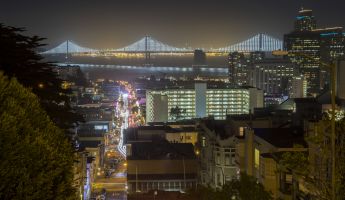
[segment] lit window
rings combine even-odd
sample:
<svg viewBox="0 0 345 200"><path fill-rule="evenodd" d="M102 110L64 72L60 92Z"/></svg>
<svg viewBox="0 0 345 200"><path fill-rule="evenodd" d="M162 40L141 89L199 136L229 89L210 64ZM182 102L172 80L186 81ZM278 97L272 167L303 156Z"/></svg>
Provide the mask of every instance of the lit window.
<svg viewBox="0 0 345 200"><path fill-rule="evenodd" d="M239 127L239 136L244 136L244 127Z"/></svg>
<svg viewBox="0 0 345 200"><path fill-rule="evenodd" d="M255 148L255 156L254 154L255 158L254 156L255 162L255 168L258 168L259 167L260 159L260 151L259 150Z"/></svg>

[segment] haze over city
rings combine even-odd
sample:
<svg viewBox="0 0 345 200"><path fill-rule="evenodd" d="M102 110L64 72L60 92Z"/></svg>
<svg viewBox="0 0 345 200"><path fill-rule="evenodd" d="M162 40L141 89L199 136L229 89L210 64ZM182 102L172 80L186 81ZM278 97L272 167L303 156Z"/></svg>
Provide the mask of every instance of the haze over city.
<svg viewBox="0 0 345 200"><path fill-rule="evenodd" d="M345 28L345 0L159 0L53 0L0 1L0 200L43 200L265 200L345 200Z"/></svg>
<svg viewBox="0 0 345 200"><path fill-rule="evenodd" d="M197 0L181 0L167 1L147 0L143 1L139 0L120 1L110 0L101 1L79 0L72 1L68 0L50 1L38 0L30 1L13 0L9 1L1 0L0 5L0 20L14 26L28 28L28 33L48 38L46 42L51 47L69 39L75 41L84 46L96 48L117 48L122 47L146 35L150 35L168 44L179 47L190 46L196 48L222 47L241 41L258 33L266 33L282 40L283 34L292 30L295 17L299 8L313 9L320 27L331 26L345 26L344 20L345 14L343 10L345 2L341 0L322 0L318 1L310 0L244 0L240 1L220 0L211 1Z"/></svg>

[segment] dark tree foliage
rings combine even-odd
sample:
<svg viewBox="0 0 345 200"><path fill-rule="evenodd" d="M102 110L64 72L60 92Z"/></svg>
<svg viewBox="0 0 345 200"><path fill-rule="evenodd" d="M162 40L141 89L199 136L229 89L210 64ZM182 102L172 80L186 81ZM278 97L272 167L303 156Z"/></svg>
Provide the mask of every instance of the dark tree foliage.
<svg viewBox="0 0 345 200"><path fill-rule="evenodd" d="M176 120L178 120L182 118L182 114L185 113L185 110L182 109L177 106L175 108L171 108L170 111L170 115Z"/></svg>
<svg viewBox="0 0 345 200"><path fill-rule="evenodd" d="M319 134L311 135L306 138L309 144L309 152L285 152L282 157L279 163L280 167L279 171L291 171L299 180L303 180L304 187L307 189L309 195L318 200L326 200L331 199L331 179L327 176L329 172L328 171L332 161L330 140L331 122L330 120L331 116L325 115L324 118L317 123L317 133ZM336 122L335 132L336 138L336 160L335 158L336 166L336 174L335 179L336 195L335 199L340 200L345 200L345 174L345 118L343 118Z"/></svg>
<svg viewBox="0 0 345 200"><path fill-rule="evenodd" d="M238 200L272 200L272 194L264 189L263 185L257 182L257 179L244 173L242 173L239 180L233 180L227 183L220 189L214 189L209 186L198 186L198 190L189 192L191 199L206 200L210 199L225 200L235 199Z"/></svg>
<svg viewBox="0 0 345 200"><path fill-rule="evenodd" d="M22 34L25 30L21 28L10 27L0 24L0 70L3 71L6 76L10 77L14 77L24 86L32 89L32 92L36 94L40 100L40 104L46 111L56 125L65 130L72 127L72 126L79 121L83 121L81 117L74 113L69 104L69 97L66 95L71 91L65 90L61 87L62 81L58 78L53 68L54 66L52 63L43 61L43 57L35 51L43 45L41 43L43 39L37 36L25 36Z"/></svg>
<svg viewBox="0 0 345 200"><path fill-rule="evenodd" d="M225 192L229 193L232 191L236 191L239 198L243 200L268 200L273 199L270 192L266 191L263 186L262 184L258 183L257 179L244 173L242 173L240 179L241 180L234 180L227 184L223 187L223 191L227 191Z"/></svg>
<svg viewBox="0 0 345 200"><path fill-rule="evenodd" d="M73 181L73 151L63 132L52 123L46 113L40 106L39 99L32 93L21 85L13 78L9 81L0 71L0 166L0 199L16 199L20 200L31 199L75 199L75 191L72 185Z"/></svg>
<svg viewBox="0 0 345 200"><path fill-rule="evenodd" d="M188 195L189 199L194 200L203 200L216 199L220 199L221 191L213 188L209 186L198 185L197 190L192 190L188 192Z"/></svg>

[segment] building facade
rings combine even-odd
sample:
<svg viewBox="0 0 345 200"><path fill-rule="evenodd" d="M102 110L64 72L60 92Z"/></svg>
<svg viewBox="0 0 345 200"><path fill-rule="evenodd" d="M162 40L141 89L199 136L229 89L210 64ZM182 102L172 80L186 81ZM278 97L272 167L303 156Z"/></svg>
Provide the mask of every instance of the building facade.
<svg viewBox="0 0 345 200"><path fill-rule="evenodd" d="M198 148L200 149L199 166L200 166L199 179L200 183L204 185L209 185L214 188L221 188L225 183L237 178L238 178L238 169L235 162L235 151L236 153L235 145L233 137L224 138L220 138L218 134L205 125L206 124L201 123L201 128L199 136L199 144Z"/></svg>
<svg viewBox="0 0 345 200"><path fill-rule="evenodd" d="M127 145L128 149L127 152L127 177L128 191L129 193L140 192L147 192L151 190L178 191L184 191L196 188L197 180L197 163L196 156L194 152L194 148L192 144L182 143L156 142L137 142Z"/></svg>
<svg viewBox="0 0 345 200"><path fill-rule="evenodd" d="M300 73L306 78L308 85L308 96L314 96L319 94L320 90L325 88L329 83L329 76L328 69L324 69L321 63L324 62L328 63L338 59L344 56L344 36L342 27L334 27L330 28L316 29L316 22L311 10L305 10L300 10L295 22L295 30L288 34L284 35L284 49L288 51L292 62L296 63L300 68Z"/></svg>
<svg viewBox="0 0 345 200"><path fill-rule="evenodd" d="M265 58L261 60L258 60L253 63L253 70L251 74L250 81L250 86L256 87L263 90L265 94L274 95L281 95L288 96L290 91L289 85L292 79L298 72L296 65L291 62L288 58L280 57L273 57L271 58Z"/></svg>
<svg viewBox="0 0 345 200"><path fill-rule="evenodd" d="M236 156L238 167L241 171L251 176L254 176L264 187L268 191L272 192L273 198L276 199L280 199L289 200L296 199L296 191L293 190L293 184L298 184L299 180L294 178L292 174L281 170L279 166L280 162L279 161L283 154L287 152L307 152L308 148L304 138L302 129L284 128L259 128L255 129L247 128L244 132L244 136L237 136Z"/></svg>
<svg viewBox="0 0 345 200"><path fill-rule="evenodd" d="M303 75L299 75L301 76L294 76L291 81L290 91L289 96L291 98L303 98L307 97L307 80L305 79Z"/></svg>
<svg viewBox="0 0 345 200"><path fill-rule="evenodd" d="M147 104L146 113L146 122L172 121L182 119L202 118L208 116L214 116L215 119L225 119L227 115L231 115L246 114L250 112L250 109L254 109L254 107L263 107L263 99L262 91L254 88L236 88L210 89L206 88L206 83L196 85L195 89L176 89L154 90L147 90L146 93ZM179 118L177 119L172 112L175 108L179 108ZM164 104L159 100L155 101L154 99L163 99L164 95ZM164 114L164 117L155 117ZM251 96L256 97L251 99Z"/></svg>
<svg viewBox="0 0 345 200"><path fill-rule="evenodd" d="M231 52L228 56L228 71L229 81L232 85L241 86L247 86L251 85L251 82L250 75L253 69L253 65L252 67L253 62L256 62L262 60L265 56L265 52L261 51L256 51L252 52Z"/></svg>

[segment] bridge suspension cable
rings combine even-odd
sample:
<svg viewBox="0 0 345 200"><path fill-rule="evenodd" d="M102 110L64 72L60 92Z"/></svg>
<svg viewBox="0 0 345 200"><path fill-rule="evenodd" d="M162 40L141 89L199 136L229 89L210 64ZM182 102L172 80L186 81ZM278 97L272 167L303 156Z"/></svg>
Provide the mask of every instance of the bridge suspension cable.
<svg viewBox="0 0 345 200"><path fill-rule="evenodd" d="M283 41L280 40L268 35L260 33L246 40L233 45L216 49L212 49L209 51L218 52L236 52L234 51L243 52L264 51L269 51L282 50L283 46Z"/></svg>

